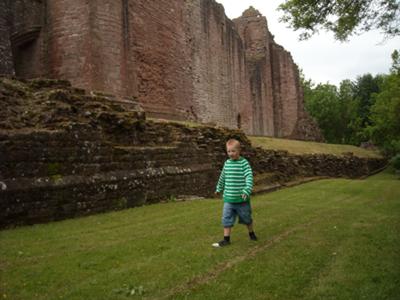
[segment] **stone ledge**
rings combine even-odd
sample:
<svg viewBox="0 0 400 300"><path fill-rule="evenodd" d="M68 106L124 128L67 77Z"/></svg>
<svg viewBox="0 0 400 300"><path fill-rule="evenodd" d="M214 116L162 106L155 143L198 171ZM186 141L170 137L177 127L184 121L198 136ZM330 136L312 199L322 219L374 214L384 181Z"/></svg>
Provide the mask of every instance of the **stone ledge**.
<svg viewBox="0 0 400 300"><path fill-rule="evenodd" d="M144 169L125 171L113 171L105 173L100 173L90 176L68 175L70 176L55 175L50 177L28 178L15 178L3 180L1 181L2 187L0 190L0 194L11 193L16 191L21 192L27 192L32 189L61 188L68 188L68 187L80 184L98 184L125 181L137 184L144 179L174 175L192 174L207 171L213 169L211 164L200 164L196 165L191 165L190 167L182 168L171 166L156 168L151 167Z"/></svg>

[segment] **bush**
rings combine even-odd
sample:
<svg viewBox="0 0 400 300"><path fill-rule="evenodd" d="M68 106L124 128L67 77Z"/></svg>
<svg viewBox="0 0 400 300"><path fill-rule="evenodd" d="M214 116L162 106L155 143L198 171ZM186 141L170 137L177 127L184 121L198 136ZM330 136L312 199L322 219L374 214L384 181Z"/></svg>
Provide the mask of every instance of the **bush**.
<svg viewBox="0 0 400 300"><path fill-rule="evenodd" d="M389 157L393 157L400 154L400 139L396 140L389 140L384 142L383 145L379 145L382 147L380 147L383 154Z"/></svg>
<svg viewBox="0 0 400 300"><path fill-rule="evenodd" d="M391 159L391 164L395 169L400 171L400 153L396 155Z"/></svg>

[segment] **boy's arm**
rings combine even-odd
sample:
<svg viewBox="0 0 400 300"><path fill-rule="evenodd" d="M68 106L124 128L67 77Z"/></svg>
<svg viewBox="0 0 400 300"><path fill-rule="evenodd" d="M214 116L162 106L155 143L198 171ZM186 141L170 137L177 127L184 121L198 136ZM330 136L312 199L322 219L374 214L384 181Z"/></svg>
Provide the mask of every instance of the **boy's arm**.
<svg viewBox="0 0 400 300"><path fill-rule="evenodd" d="M253 187L253 173L250 165L246 160L246 164L243 166L245 179L245 187L243 190L243 194L244 194L248 197L249 197L252 191Z"/></svg>
<svg viewBox="0 0 400 300"><path fill-rule="evenodd" d="M221 172L216 188L216 193L221 193L219 192L223 191L225 183L225 164Z"/></svg>

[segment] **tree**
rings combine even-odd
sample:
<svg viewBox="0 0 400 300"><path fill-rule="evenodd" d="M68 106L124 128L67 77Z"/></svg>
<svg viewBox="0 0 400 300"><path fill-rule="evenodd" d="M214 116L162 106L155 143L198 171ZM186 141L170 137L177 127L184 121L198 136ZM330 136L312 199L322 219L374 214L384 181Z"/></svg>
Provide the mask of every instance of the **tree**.
<svg viewBox="0 0 400 300"><path fill-rule="evenodd" d="M394 51L391 56L392 58L392 65L391 70L390 68L391 73L395 74L400 75L400 54L398 50L394 50Z"/></svg>
<svg viewBox="0 0 400 300"><path fill-rule="evenodd" d="M338 98L338 94L336 86L328 84L319 84L314 88L310 87L309 89L305 88L305 109L317 122L327 142L332 143L342 143L342 130L343 132L342 124L340 120L340 107Z"/></svg>
<svg viewBox="0 0 400 300"><path fill-rule="evenodd" d="M362 120L360 116L359 117L360 103L359 99L356 95L356 84L350 80L346 79L340 83L339 94L340 120L343 129L342 134L342 143L349 144L358 145L364 140L362 124Z"/></svg>
<svg viewBox="0 0 400 300"><path fill-rule="evenodd" d="M380 84L382 81L382 75L373 76L370 74L365 74L361 76L358 76L354 87L355 91L355 96L359 102L359 116L361 119L361 126L365 127L370 124L370 108L374 103L374 99L372 95L380 92Z"/></svg>
<svg viewBox="0 0 400 300"><path fill-rule="evenodd" d="M374 143L375 143L383 148L387 154L392 155L396 153L400 153L400 76L392 74L386 77L382 87L382 92L375 95L375 103L371 108L371 124L367 129Z"/></svg>
<svg viewBox="0 0 400 300"><path fill-rule="evenodd" d="M400 74L396 68L396 56L392 54L393 61L393 65L391 69L391 74L384 76L382 81L380 84L380 92L373 95L374 103L371 108L371 125L367 127L366 131L367 131L374 143L382 147L388 155L400 154Z"/></svg>
<svg viewBox="0 0 400 300"><path fill-rule="evenodd" d="M345 80L341 82L339 90L331 84L320 84L316 85L310 80L306 80L301 71L300 76L304 92L305 109L317 122L327 141L331 143L342 143L358 145L362 142L370 140L381 148L387 155L391 156L396 154L400 155L400 67L399 51L395 50L392 55L392 65L390 74L373 76L369 74L359 76L356 81Z"/></svg>
<svg viewBox="0 0 400 300"><path fill-rule="evenodd" d="M295 30L304 30L300 35L300 39L307 39L322 29L333 32L337 40L345 41L353 34L359 34L374 29L380 29L386 38L394 37L400 35L400 0L299 0L287 0L278 7L285 14L281 17L281 21L289 24L289 26Z"/></svg>

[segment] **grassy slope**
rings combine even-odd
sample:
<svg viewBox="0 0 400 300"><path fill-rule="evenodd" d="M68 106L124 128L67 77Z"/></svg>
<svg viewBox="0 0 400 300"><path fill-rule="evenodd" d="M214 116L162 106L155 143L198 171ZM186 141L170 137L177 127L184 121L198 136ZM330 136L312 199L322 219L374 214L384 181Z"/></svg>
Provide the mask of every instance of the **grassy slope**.
<svg viewBox="0 0 400 300"><path fill-rule="evenodd" d="M375 151L369 150L354 146L350 145L332 144L314 142L306 141L301 141L285 139L265 137L250 136L249 138L254 146L258 146L262 147L266 149L279 150L286 150L291 153L298 154L309 154L314 153L319 154L321 153L337 155L342 155L347 152L353 152L354 155L364 157L380 157L379 153Z"/></svg>
<svg viewBox="0 0 400 300"><path fill-rule="evenodd" d="M352 152L355 156L366 157L381 157L378 151L369 150L351 145L335 144L321 143L309 141L303 141L279 138L260 136L248 136L253 146L258 146L266 149L275 150L284 150L294 154L331 154L340 156L344 153ZM206 126L208 125L189 121L176 121L152 118L146 118L149 120L157 122L175 123L182 124L189 127L197 127Z"/></svg>
<svg viewBox="0 0 400 300"><path fill-rule="evenodd" d="M217 200L208 200L159 204L78 219L0 232L0 296L7 299L162 299L289 299L397 299L400 293L400 186L398 179L386 172L363 180L332 179L313 182L268 194L256 196L252 199L256 230L260 239L257 243L249 241L243 226L235 226L233 233L233 245L223 249L212 249L211 243L221 238L220 218L221 202ZM127 297L127 292L136 293Z"/></svg>

